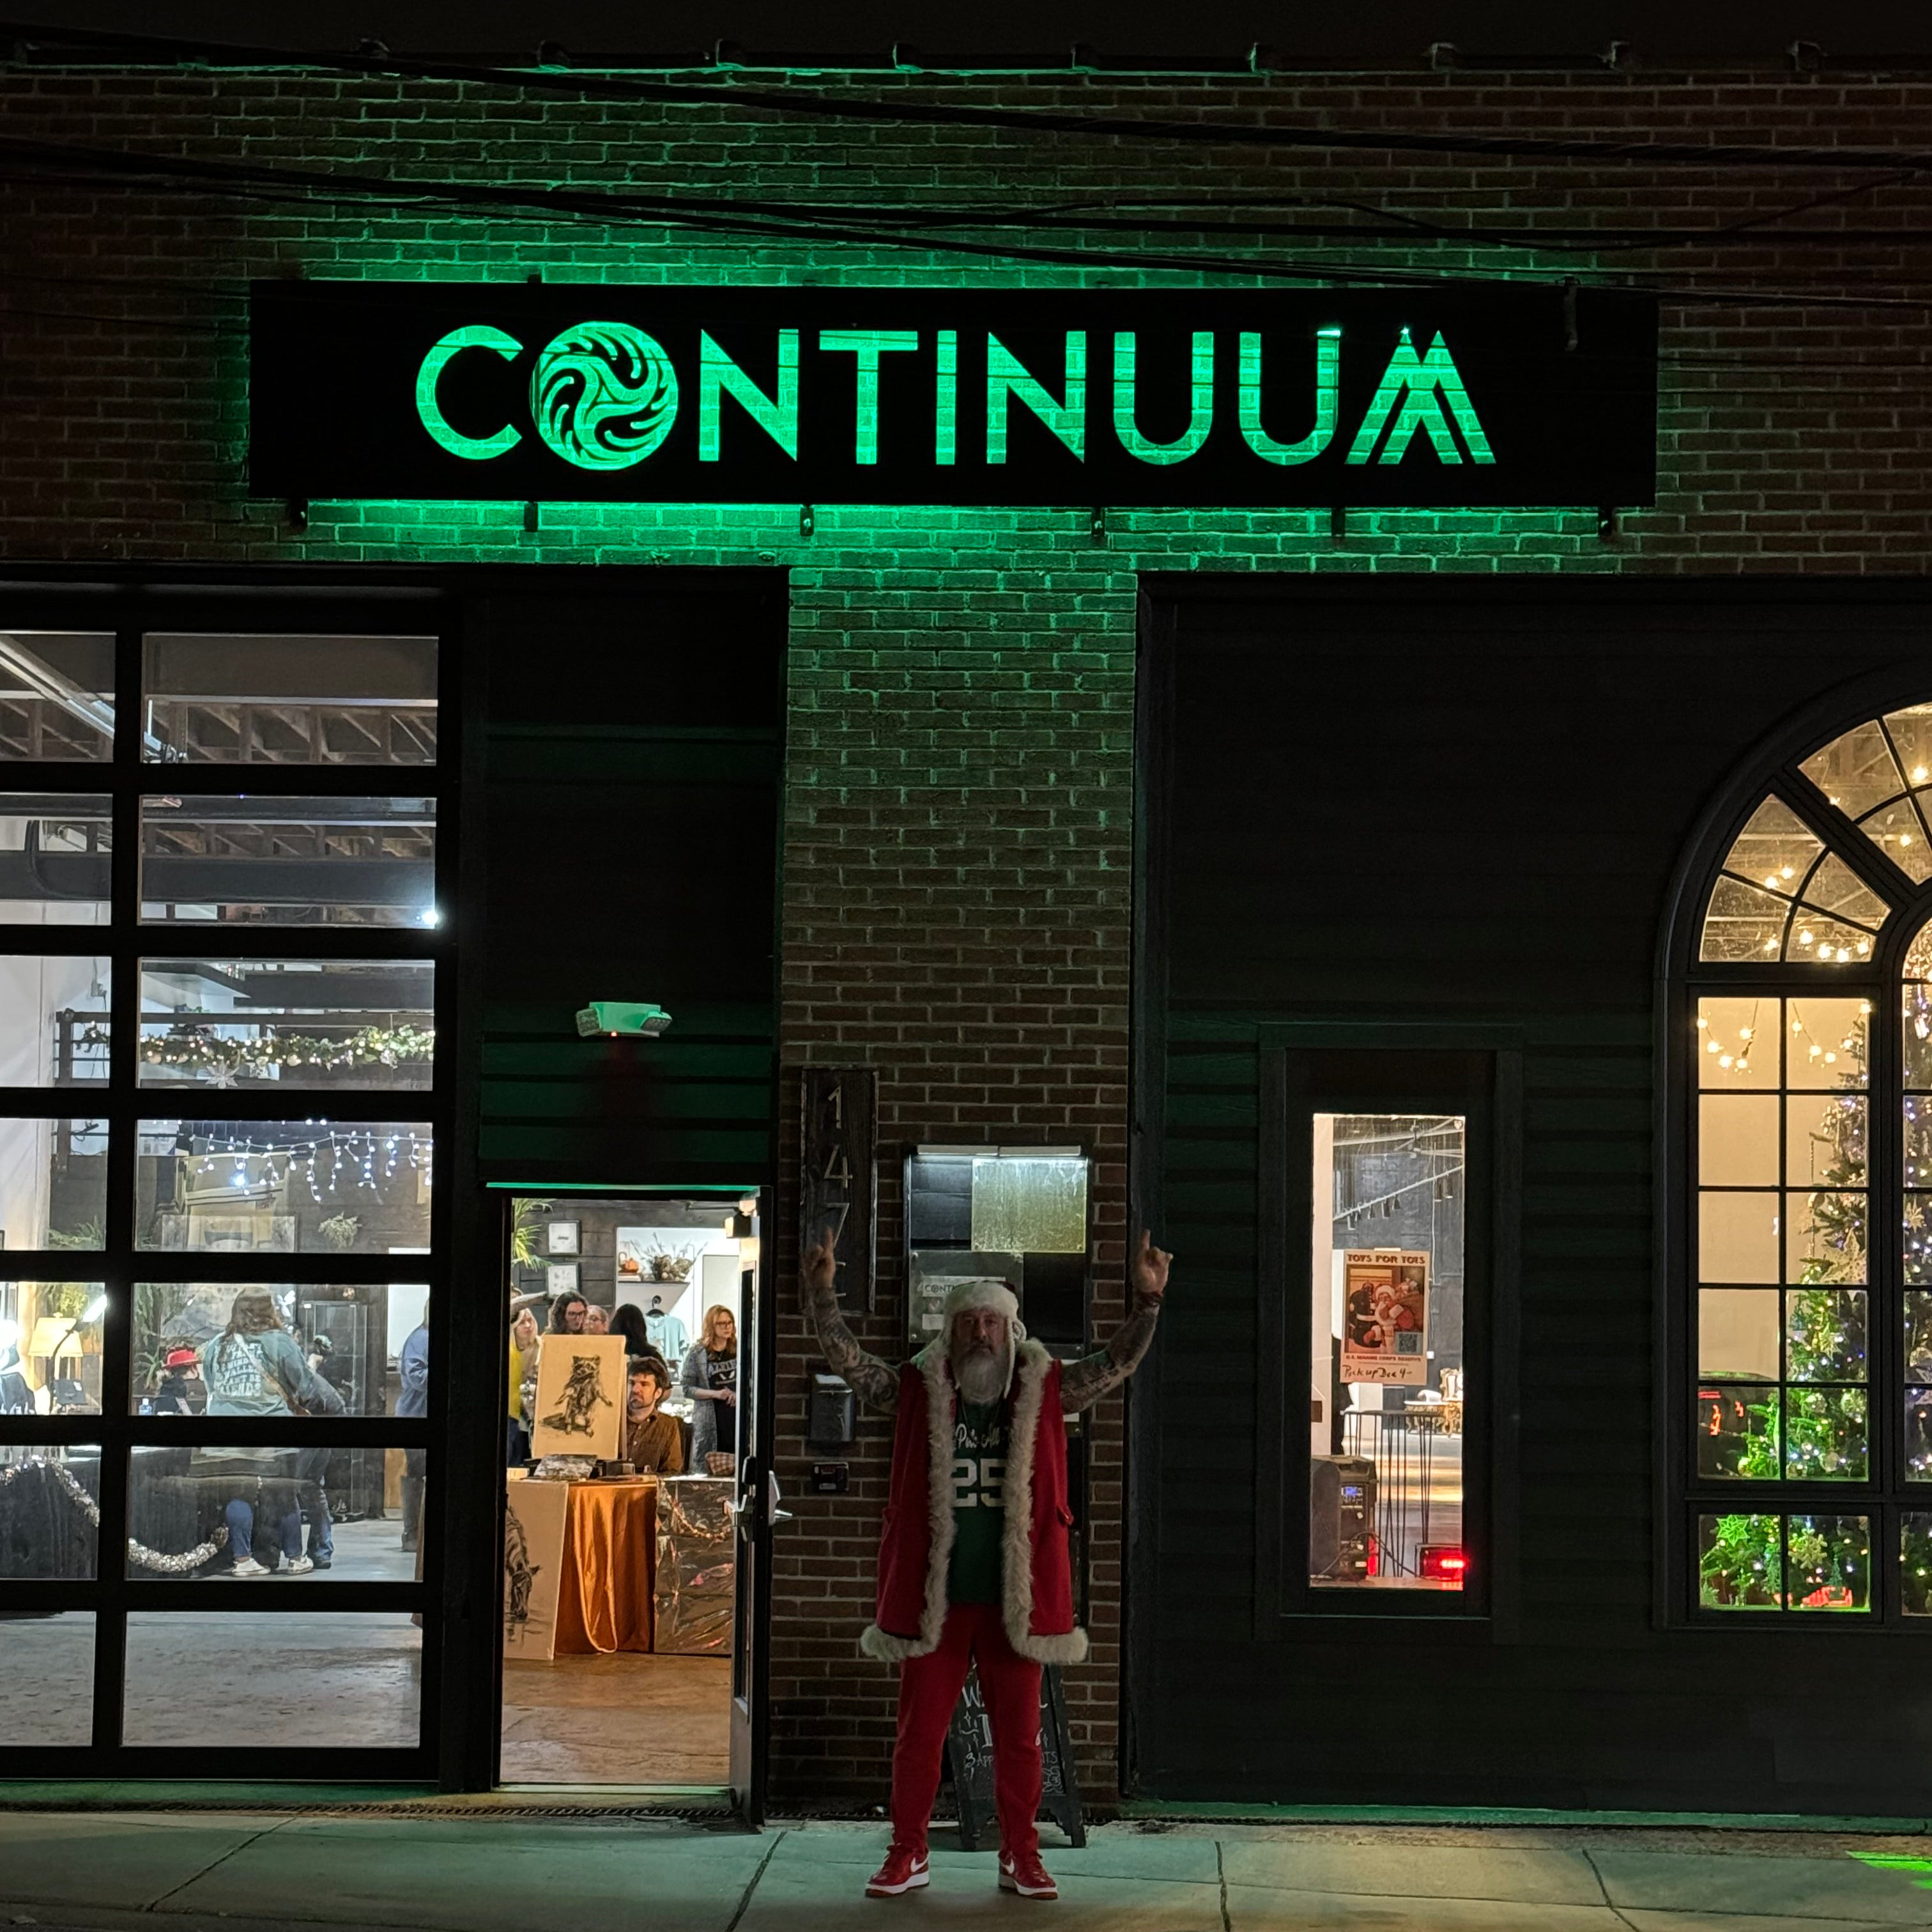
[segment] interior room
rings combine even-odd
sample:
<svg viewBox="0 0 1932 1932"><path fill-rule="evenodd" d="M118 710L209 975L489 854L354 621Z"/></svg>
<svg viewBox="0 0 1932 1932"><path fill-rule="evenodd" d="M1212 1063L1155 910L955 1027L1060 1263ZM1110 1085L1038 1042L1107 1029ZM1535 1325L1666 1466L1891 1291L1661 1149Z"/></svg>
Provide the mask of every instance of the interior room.
<svg viewBox="0 0 1932 1932"><path fill-rule="evenodd" d="M731 1661L737 1588L734 1520L739 1329L758 1256L754 1198L586 1197L518 1197L511 1205L501 1772L506 1784L718 1789L729 1782Z"/></svg>

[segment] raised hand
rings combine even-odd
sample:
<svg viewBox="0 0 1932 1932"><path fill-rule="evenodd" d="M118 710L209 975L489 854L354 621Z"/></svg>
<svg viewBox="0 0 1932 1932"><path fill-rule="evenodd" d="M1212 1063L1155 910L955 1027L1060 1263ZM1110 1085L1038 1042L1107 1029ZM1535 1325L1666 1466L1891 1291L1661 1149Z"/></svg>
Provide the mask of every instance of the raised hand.
<svg viewBox="0 0 1932 1932"><path fill-rule="evenodd" d="M1130 1288L1135 1302L1159 1304L1163 1301L1172 1255L1152 1245L1150 1231L1143 1229L1130 1262L1128 1273Z"/></svg>
<svg viewBox="0 0 1932 1932"><path fill-rule="evenodd" d="M802 1282L808 1294L817 1297L833 1293L836 1289L836 1263L835 1241L830 1228L823 1230L818 1243L802 1251L800 1263Z"/></svg>

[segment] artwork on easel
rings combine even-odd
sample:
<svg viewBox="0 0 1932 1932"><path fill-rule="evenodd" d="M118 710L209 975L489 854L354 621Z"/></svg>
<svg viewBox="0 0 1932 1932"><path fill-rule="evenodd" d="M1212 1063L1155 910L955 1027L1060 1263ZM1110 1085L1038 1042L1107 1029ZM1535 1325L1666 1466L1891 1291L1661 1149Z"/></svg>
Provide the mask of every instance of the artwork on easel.
<svg viewBox="0 0 1932 1932"><path fill-rule="evenodd" d="M621 1335L545 1334L539 1360L532 1437L532 1454L538 1459L550 1455L580 1456L612 1460L620 1456L626 1393L623 1370L625 1340Z"/></svg>
<svg viewBox="0 0 1932 1932"><path fill-rule="evenodd" d="M568 1486L564 1484L524 1480L507 1484L504 1547L503 1653L506 1658L548 1661L554 1656L557 1609L560 1594Z"/></svg>

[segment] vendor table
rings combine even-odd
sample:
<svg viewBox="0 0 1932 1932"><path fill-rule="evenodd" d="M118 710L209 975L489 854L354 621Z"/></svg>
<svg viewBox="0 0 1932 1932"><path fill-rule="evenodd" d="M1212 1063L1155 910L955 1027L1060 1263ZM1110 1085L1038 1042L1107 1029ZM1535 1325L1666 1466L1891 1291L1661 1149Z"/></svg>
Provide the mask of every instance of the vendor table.
<svg viewBox="0 0 1932 1932"><path fill-rule="evenodd" d="M569 1485L554 1648L557 1654L621 1652L649 1652L653 1648L653 1592L656 1568L657 1482L652 1478L585 1482Z"/></svg>

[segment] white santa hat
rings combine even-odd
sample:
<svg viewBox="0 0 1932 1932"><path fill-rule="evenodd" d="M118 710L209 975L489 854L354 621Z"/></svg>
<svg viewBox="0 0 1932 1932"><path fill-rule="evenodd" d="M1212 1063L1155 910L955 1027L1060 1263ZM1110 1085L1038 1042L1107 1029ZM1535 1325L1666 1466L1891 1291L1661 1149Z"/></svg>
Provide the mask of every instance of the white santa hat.
<svg viewBox="0 0 1932 1932"><path fill-rule="evenodd" d="M1006 1339L1004 1354L1002 1389L1010 1391L1016 1366L1018 1349L1027 1332L1019 1316L1018 1298L1009 1283L994 1277L975 1277L956 1280L949 1288L944 1305L944 1336L950 1354L953 1318L962 1312L981 1309L992 1310L1006 1318Z"/></svg>

